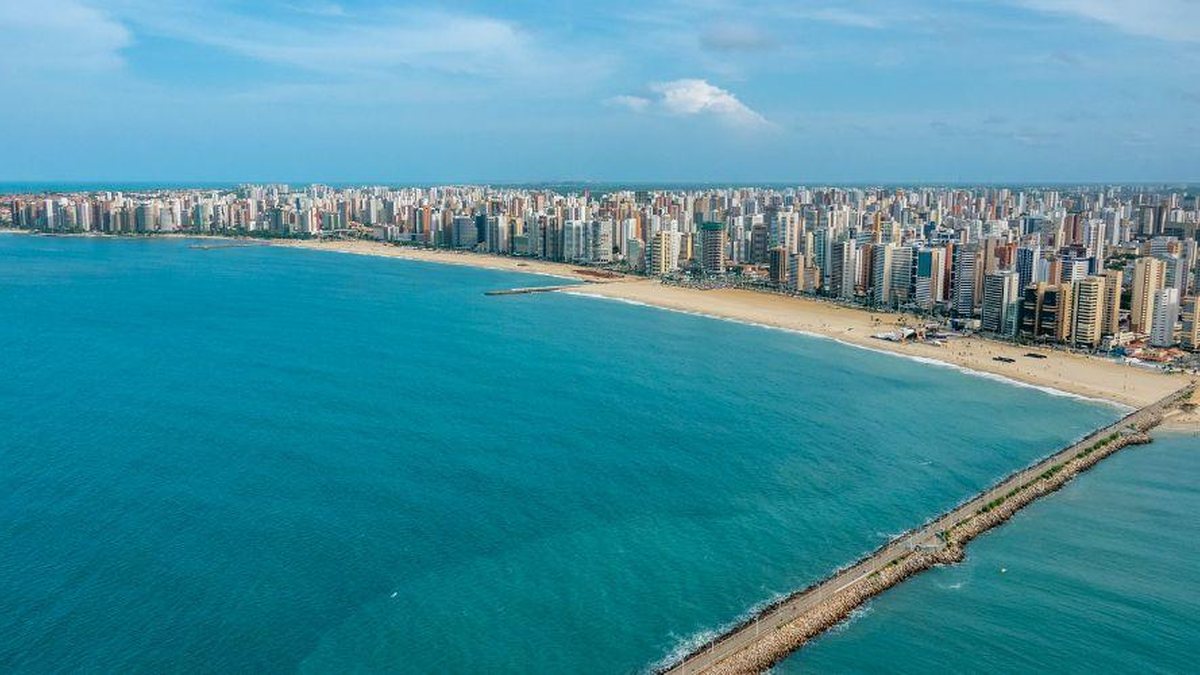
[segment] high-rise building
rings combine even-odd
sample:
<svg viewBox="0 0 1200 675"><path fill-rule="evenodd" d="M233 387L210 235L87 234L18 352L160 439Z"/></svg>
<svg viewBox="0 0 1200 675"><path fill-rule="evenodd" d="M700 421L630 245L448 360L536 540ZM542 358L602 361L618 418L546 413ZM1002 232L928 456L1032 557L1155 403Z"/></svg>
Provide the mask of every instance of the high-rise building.
<svg viewBox="0 0 1200 675"><path fill-rule="evenodd" d="M1169 287L1158 290L1154 295L1154 309L1149 341L1152 347L1168 347L1175 344L1175 329L1177 320L1179 316L1179 298L1178 289Z"/></svg>
<svg viewBox="0 0 1200 675"><path fill-rule="evenodd" d="M923 309L929 310L944 297L945 261L945 248L925 248L914 251L914 262L915 272L913 276L912 301Z"/></svg>
<svg viewBox="0 0 1200 675"><path fill-rule="evenodd" d="M1146 333L1150 330L1154 314L1154 294L1163 288L1165 283L1165 263L1157 258L1143 257L1136 260L1132 290L1130 324L1131 330L1137 333Z"/></svg>
<svg viewBox="0 0 1200 675"><path fill-rule="evenodd" d="M771 249L769 255L769 270L771 282L779 286L784 286L788 284L789 276L789 254L787 249L782 246L778 246Z"/></svg>
<svg viewBox="0 0 1200 675"><path fill-rule="evenodd" d="M1105 277L1089 276L1075 283L1074 290L1071 333L1073 342L1076 346L1094 349L1099 347L1103 330L1105 287Z"/></svg>
<svg viewBox="0 0 1200 675"><path fill-rule="evenodd" d="M1039 309L1039 337L1059 342L1069 342L1071 338L1071 330L1073 326L1073 285L1068 284L1047 285L1042 296L1042 303Z"/></svg>
<svg viewBox="0 0 1200 675"><path fill-rule="evenodd" d="M1019 335L1026 339L1036 339L1039 335L1039 329L1040 319L1039 314L1042 304L1042 299L1046 286L1045 282L1039 282L1023 287L1019 321Z"/></svg>
<svg viewBox="0 0 1200 675"><path fill-rule="evenodd" d="M649 257L647 264L647 272L652 275L659 276L668 274L676 269L678 257L677 246L674 242L672 235L678 234L672 231L660 230L655 232L648 251Z"/></svg>
<svg viewBox="0 0 1200 675"><path fill-rule="evenodd" d="M1020 286L1024 290L1030 285L1046 280L1041 275L1041 266L1042 258L1040 246L1018 248L1016 254L1016 270L1019 274Z"/></svg>
<svg viewBox="0 0 1200 675"><path fill-rule="evenodd" d="M855 289L857 257L857 243L852 240L844 240L832 244L832 249L829 293L835 297L842 299L853 299L855 295Z"/></svg>
<svg viewBox="0 0 1200 675"><path fill-rule="evenodd" d="M1103 275L1105 280L1102 325L1102 334L1113 336L1119 334L1120 307L1122 293L1123 275L1123 270L1105 270Z"/></svg>
<svg viewBox="0 0 1200 675"><path fill-rule="evenodd" d="M761 264L768 261L769 251L769 230L767 224L763 223L755 223L751 229L751 237L749 262L756 264Z"/></svg>
<svg viewBox="0 0 1200 675"><path fill-rule="evenodd" d="M719 275L724 273L725 269L727 233L723 223L707 221L700 225L700 243L701 253L700 260L701 268L705 273Z"/></svg>
<svg viewBox="0 0 1200 675"><path fill-rule="evenodd" d="M985 274L981 318L981 327L983 331L1005 336L1013 336L1016 332L1020 303L1019 275L1015 270L1003 270Z"/></svg>
<svg viewBox="0 0 1200 675"><path fill-rule="evenodd" d="M1193 351L1200 351L1200 297L1192 297L1186 304L1183 315L1183 330L1180 341L1182 346L1186 349Z"/></svg>
<svg viewBox="0 0 1200 675"><path fill-rule="evenodd" d="M890 243L880 243L872 245L871 292L871 303L875 306L884 306L891 303L891 292L892 270L894 257L895 245Z"/></svg>
<svg viewBox="0 0 1200 675"><path fill-rule="evenodd" d="M974 245L961 245L954 248L951 287L951 310L954 315L960 317L972 317L977 303L976 289L977 285L977 276L980 272L981 266L981 253L978 247Z"/></svg>

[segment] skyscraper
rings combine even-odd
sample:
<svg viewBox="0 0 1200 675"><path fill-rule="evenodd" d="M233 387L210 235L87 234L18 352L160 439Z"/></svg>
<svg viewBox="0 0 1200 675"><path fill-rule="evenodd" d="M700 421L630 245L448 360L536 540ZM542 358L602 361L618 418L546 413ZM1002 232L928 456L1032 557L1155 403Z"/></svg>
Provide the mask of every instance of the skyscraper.
<svg viewBox="0 0 1200 675"><path fill-rule="evenodd" d="M1192 351L1200 351L1200 297L1193 297L1187 302L1183 316L1183 331L1181 337L1181 346Z"/></svg>
<svg viewBox="0 0 1200 675"><path fill-rule="evenodd" d="M1137 333L1145 333L1150 330L1154 314L1154 294L1163 288L1165 283L1165 265L1161 260L1150 257L1143 257L1136 260L1134 278L1132 287L1131 314L1130 318L1131 330Z"/></svg>
<svg viewBox="0 0 1200 675"><path fill-rule="evenodd" d="M1004 270L985 274L981 319L981 327L983 331L1005 336L1013 336L1016 331L1020 301L1018 272L1010 270Z"/></svg>
<svg viewBox="0 0 1200 675"><path fill-rule="evenodd" d="M725 266L727 233L723 223L707 221L700 225L701 254L700 258L701 268L705 273L719 275L724 273Z"/></svg>
<svg viewBox="0 0 1200 675"><path fill-rule="evenodd" d="M1175 344L1175 328L1179 313L1179 298L1178 289L1167 287L1156 291L1154 295L1154 310L1149 342L1154 347L1168 347Z"/></svg>
<svg viewBox="0 0 1200 675"><path fill-rule="evenodd" d="M1023 290L1030 285L1044 280L1041 276L1041 246L1032 247L1021 247L1017 249L1016 262L1016 270L1019 274L1020 286Z"/></svg>
<svg viewBox="0 0 1200 675"><path fill-rule="evenodd" d="M831 285L829 289L830 294L841 299L853 299L855 295L856 267L857 249L856 242L852 240L843 240L832 245L831 268L830 273Z"/></svg>
<svg viewBox="0 0 1200 675"><path fill-rule="evenodd" d="M1119 334L1120 307L1122 293L1123 275L1122 270L1105 270L1103 274L1105 280L1102 325L1102 334L1113 336Z"/></svg>
<svg viewBox="0 0 1200 675"><path fill-rule="evenodd" d="M1074 292L1071 330L1073 342L1076 346L1094 349L1099 346L1103 329L1105 289L1105 277L1089 276L1077 282L1074 286Z"/></svg>
<svg viewBox="0 0 1200 675"><path fill-rule="evenodd" d="M976 277L979 273L981 265L981 253L976 245L962 245L954 247L951 296L951 309L954 315L960 317L972 317L977 303L976 292L977 281Z"/></svg>
<svg viewBox="0 0 1200 675"><path fill-rule="evenodd" d="M891 287L892 273L895 245L890 243L880 243L872 245L871 294L871 303L876 306L884 306L891 303Z"/></svg>
<svg viewBox="0 0 1200 675"><path fill-rule="evenodd" d="M771 249L769 255L769 268L770 280L775 284L779 286L784 286L788 284L789 278L789 254L786 248L782 246L778 246Z"/></svg>

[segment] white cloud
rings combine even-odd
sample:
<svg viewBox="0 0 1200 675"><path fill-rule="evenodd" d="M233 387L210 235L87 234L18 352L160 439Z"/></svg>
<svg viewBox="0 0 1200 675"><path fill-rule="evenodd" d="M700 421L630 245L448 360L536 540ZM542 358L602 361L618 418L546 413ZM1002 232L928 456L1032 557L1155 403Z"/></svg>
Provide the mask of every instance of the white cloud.
<svg viewBox="0 0 1200 675"><path fill-rule="evenodd" d="M1200 41L1200 3L1195 0L1141 0L1137 2L1130 0L1016 0L1017 3L1027 8L1043 12L1074 16L1105 24L1127 33L1170 41L1193 42Z"/></svg>
<svg viewBox="0 0 1200 675"><path fill-rule="evenodd" d="M100 71L117 69L125 65L120 51L132 43L131 33L126 27L103 12L75 0L42 0L36 3L25 0L0 0L0 24L3 28L4 44L0 51L0 72L25 75L35 72L56 71Z"/></svg>
<svg viewBox="0 0 1200 675"><path fill-rule="evenodd" d="M650 90L659 96L656 100L640 96L622 95L608 99L609 103L623 106L637 112L658 111L673 116L711 116L729 125L741 128L765 128L773 126L766 118L740 101L735 95L702 79L680 79L650 85Z"/></svg>
<svg viewBox="0 0 1200 675"><path fill-rule="evenodd" d="M884 27L884 23L879 14L870 14L835 8L825 8L802 13L798 15L810 19L849 27L871 29L879 29Z"/></svg>
<svg viewBox="0 0 1200 675"><path fill-rule="evenodd" d="M635 112L642 112L648 109L652 102L650 99L641 96L625 95L618 95L610 98L605 101L606 104L627 108Z"/></svg>
<svg viewBox="0 0 1200 675"><path fill-rule="evenodd" d="M229 11L205 3L183 4L159 1L132 0L125 15L140 31L212 47L261 61L336 76L382 76L421 72L512 79L565 74L570 69L596 68L596 62L585 59L572 62L548 51L545 41L537 39L516 23L480 14L422 9L378 9L362 14L344 12L339 5L314 3L294 6L322 12L333 21L280 22Z"/></svg>

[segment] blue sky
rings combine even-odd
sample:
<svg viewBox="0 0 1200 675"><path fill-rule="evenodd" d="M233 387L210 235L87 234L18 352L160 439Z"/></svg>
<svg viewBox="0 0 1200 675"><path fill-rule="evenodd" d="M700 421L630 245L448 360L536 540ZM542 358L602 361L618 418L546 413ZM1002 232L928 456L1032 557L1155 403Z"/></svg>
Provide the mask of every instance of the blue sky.
<svg viewBox="0 0 1200 675"><path fill-rule="evenodd" d="M887 182L898 181L1179 181L1200 179L1200 3L1193 0L857 0L744 2L737 0L395 3L309 0L0 0L0 84L7 100L0 113L5 149L0 180L291 180L420 182L561 180Z"/></svg>

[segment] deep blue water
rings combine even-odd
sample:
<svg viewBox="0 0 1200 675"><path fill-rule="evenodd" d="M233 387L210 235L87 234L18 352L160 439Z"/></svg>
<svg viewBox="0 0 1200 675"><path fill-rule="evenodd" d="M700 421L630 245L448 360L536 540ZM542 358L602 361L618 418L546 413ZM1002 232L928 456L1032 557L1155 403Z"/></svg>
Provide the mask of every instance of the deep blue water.
<svg viewBox="0 0 1200 675"><path fill-rule="evenodd" d="M1116 410L802 336L599 300L552 294L486 297L483 290L531 283L516 274L272 247L195 250L183 241L0 237L0 671L192 671L629 672L643 669L697 634L734 620L750 607L809 582L1118 414Z"/></svg>
<svg viewBox="0 0 1200 675"><path fill-rule="evenodd" d="M943 672L1020 673L1194 673L1200 663L1200 453L1200 435L1165 434L1150 445L1119 453L1049 498L1033 504L1004 526L971 543L964 564L929 571L875 599L858 618L808 647L776 669L780 673L861 672L918 673Z"/></svg>

